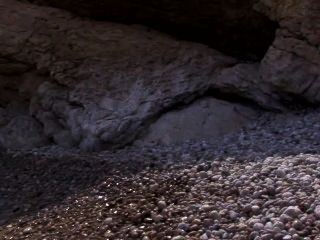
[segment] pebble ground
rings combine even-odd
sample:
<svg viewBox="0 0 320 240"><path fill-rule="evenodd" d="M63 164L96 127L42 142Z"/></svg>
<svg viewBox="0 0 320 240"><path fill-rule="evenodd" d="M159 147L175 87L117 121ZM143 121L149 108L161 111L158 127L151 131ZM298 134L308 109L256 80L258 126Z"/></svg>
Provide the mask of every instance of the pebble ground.
<svg viewBox="0 0 320 240"><path fill-rule="evenodd" d="M259 120L246 128L219 141L207 142L191 142L176 146L161 146L131 147L116 151L108 151L89 154L65 150L55 147L44 148L26 152L7 152L1 154L0 171L0 239L28 239L32 240L89 239L95 240L106 239L178 240L191 239L281 240L320 239L320 109L314 109L283 114L266 113L261 116Z"/></svg>

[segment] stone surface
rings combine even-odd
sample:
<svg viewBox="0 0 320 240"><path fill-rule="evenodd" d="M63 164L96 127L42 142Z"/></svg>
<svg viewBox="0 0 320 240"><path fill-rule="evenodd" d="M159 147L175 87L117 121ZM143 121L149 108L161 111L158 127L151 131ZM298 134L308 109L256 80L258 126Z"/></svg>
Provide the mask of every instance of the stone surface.
<svg viewBox="0 0 320 240"><path fill-rule="evenodd" d="M319 103L320 99L320 51L319 47L320 41L320 2L316 0L262 0L252 1L248 0L239 2L233 1L188 1L188 4L177 1L140 1L133 3L125 0L117 1L108 0L100 1L94 1L84 0L75 2L74 0L63 1L53 0L34 0L33 2L52 5L70 10L82 15L104 19L111 19L115 21L127 21L145 24L149 23L155 27L162 26L161 31L168 31L175 26L193 36L201 36L202 31L208 34L212 34L213 38L204 37L214 43L213 47L219 49L224 48L225 43L229 49L235 46L249 52L246 43L254 48L264 48L260 70L261 81L265 82L267 86L271 87L273 93L278 95L282 101L303 103L303 101ZM279 25L273 25L257 13L261 13ZM270 34L278 27L276 35ZM270 33L266 36L261 35L262 32ZM177 30L171 30L174 34ZM198 32L193 29L200 29Z"/></svg>
<svg viewBox="0 0 320 240"><path fill-rule="evenodd" d="M271 20L280 23L275 39L261 62L248 62L229 57L204 45L182 41L142 26L117 24L78 17L62 10L30 4L26 1L0 0L0 106L5 108L13 102L23 102L27 107L22 111L29 112L42 124L45 135L59 145L67 147L79 147L85 150L94 150L125 145L133 141L141 131L164 112L175 110L176 106L186 105L204 95L220 95L227 99L239 101L251 101L265 108L277 109L306 102L319 104L320 98L319 7L319 2L315 0L293 1L288 0L282 1L244 1L238 4L233 1L214 1L214 7L199 2L199 11L203 11L203 4L209 13L201 21L197 18L195 28L199 28L199 23L208 17L221 20L224 24L217 22L210 26L221 25L221 34L218 33L220 28L214 28L214 35L219 43L228 42L224 34L228 33L233 42L256 44L263 34L249 42L246 38L270 23L261 16L263 14ZM162 6L165 19L174 19L175 14L182 13L178 1L171 4L161 2L151 3L152 7L141 2L138 6L147 7L145 15ZM90 16L91 6L104 12L106 8L97 8L96 1L83 1L73 5L72 11L81 9L84 5L88 6L86 15ZM131 6L127 1L112 2L122 7ZM183 23L188 24L191 19L187 10L185 14ZM68 1L60 6L69 9L67 5L74 2ZM239 27L250 22L249 29ZM103 0L102 5L107 7L108 2ZM243 39L237 28L245 34ZM57 4L54 0L46 3ZM227 8L230 10L225 12L220 10ZM217 48L222 50L228 45Z"/></svg>
<svg viewBox="0 0 320 240"><path fill-rule="evenodd" d="M275 40L267 52L261 63L260 72L262 79L267 85L272 86L273 91L280 95L286 101L290 102L295 101L302 102L302 100L314 103L319 103L320 99L320 51L319 47L320 43L320 2L317 0L309 0L297 1L287 0L283 1L275 0L262 0L254 7L259 11L263 12L272 19L276 20L280 26L277 32Z"/></svg>
<svg viewBox="0 0 320 240"><path fill-rule="evenodd" d="M142 138L139 138L140 144L156 143L161 144L173 144L182 143L189 140L201 140L218 139L226 134L241 128L257 117L257 112L256 112L250 108L238 104L234 104L212 98L205 98L195 102L192 104L180 110L174 111L164 114L154 123L150 127Z"/></svg>
<svg viewBox="0 0 320 240"><path fill-rule="evenodd" d="M147 121L163 111L179 103L187 103L211 88L217 87L228 92L231 87L236 88L231 81L224 85L224 78L219 76L223 70L234 67L239 62L235 59L224 55L203 45L178 41L165 35L139 27L102 22L84 20L62 11L18 2L11 0L0 0L2 31L0 37L1 45L1 54L9 56L11 60L34 65L37 73L49 75L48 80L39 87L36 94L33 94L30 108L32 113L44 126L44 130L46 135L62 145L76 145L86 150L91 150L113 146L123 145L133 140ZM242 94L246 95L254 85L241 83L247 78L240 78L234 85L242 84ZM67 143L60 143L61 136L68 134ZM21 14L22 7L25 11Z"/></svg>
<svg viewBox="0 0 320 240"><path fill-rule="evenodd" d="M36 120L29 116L18 116L10 120L8 124L0 129L0 146L9 149L19 149L34 148L38 147L43 146L49 143L48 139L45 137L40 124L36 122Z"/></svg>

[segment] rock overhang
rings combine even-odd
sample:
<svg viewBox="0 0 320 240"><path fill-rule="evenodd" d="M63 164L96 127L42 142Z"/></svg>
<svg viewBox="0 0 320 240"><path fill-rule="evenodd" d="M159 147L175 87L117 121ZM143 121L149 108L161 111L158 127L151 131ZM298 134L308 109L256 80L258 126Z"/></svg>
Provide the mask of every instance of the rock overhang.
<svg viewBox="0 0 320 240"><path fill-rule="evenodd" d="M254 9L255 0L245 0L241 1L229 0L195 0L181 1L175 0L171 1L163 0L141 0L137 1L123 0L92 0L79 0L81 1L69 0L62 1L56 0L28 0L31 2L44 5L48 5L68 10L79 15L102 21L110 21L128 24L139 24L144 25L159 31L167 33L179 39L202 43L227 54L248 60L258 60L262 58L274 39L278 23L269 19L268 17Z"/></svg>

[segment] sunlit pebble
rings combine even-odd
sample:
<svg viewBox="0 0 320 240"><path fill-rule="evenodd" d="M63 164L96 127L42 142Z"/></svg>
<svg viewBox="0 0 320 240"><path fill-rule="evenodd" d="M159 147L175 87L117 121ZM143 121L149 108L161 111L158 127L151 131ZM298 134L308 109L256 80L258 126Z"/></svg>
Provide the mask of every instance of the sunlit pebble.
<svg viewBox="0 0 320 240"><path fill-rule="evenodd" d="M159 200L158 205L159 210L162 210L166 208L167 206L166 202L164 201L160 201Z"/></svg>
<svg viewBox="0 0 320 240"><path fill-rule="evenodd" d="M108 219L107 217L104 221L105 224L111 224L113 222L113 218L109 217Z"/></svg>
<svg viewBox="0 0 320 240"><path fill-rule="evenodd" d="M186 237L182 236L178 235L180 236L176 236L171 239L172 240L185 240L185 238Z"/></svg>
<svg viewBox="0 0 320 240"><path fill-rule="evenodd" d="M254 214L258 214L260 211L260 207L257 205L253 205L251 208L252 213Z"/></svg>
<svg viewBox="0 0 320 240"><path fill-rule="evenodd" d="M32 228L30 227L26 227L23 231L23 233L27 234L31 232L32 232Z"/></svg>

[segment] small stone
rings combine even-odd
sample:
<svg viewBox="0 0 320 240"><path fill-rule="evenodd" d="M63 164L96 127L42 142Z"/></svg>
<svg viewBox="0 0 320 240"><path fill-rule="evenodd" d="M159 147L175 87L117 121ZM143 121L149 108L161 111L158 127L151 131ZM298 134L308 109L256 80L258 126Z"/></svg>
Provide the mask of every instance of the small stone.
<svg viewBox="0 0 320 240"><path fill-rule="evenodd" d="M164 201L160 201L159 200L158 205L159 210L162 210L166 208L167 206L166 202Z"/></svg>
<svg viewBox="0 0 320 240"><path fill-rule="evenodd" d="M295 206L291 206L289 207L282 213L285 214L292 218L297 218L301 213L302 215L302 212L299 207Z"/></svg>
<svg viewBox="0 0 320 240"><path fill-rule="evenodd" d="M209 218L207 218L203 220L203 224L206 228L207 227L211 226L214 222L214 220Z"/></svg>
<svg viewBox="0 0 320 240"><path fill-rule="evenodd" d="M320 205L319 205L315 207L314 213L316 217L316 218L320 220Z"/></svg>
<svg viewBox="0 0 320 240"><path fill-rule="evenodd" d="M200 226L196 224L194 224L190 227L190 231L198 231L200 228Z"/></svg>
<svg viewBox="0 0 320 240"><path fill-rule="evenodd" d="M219 212L214 210L215 211L211 211L209 214L209 217L213 219L213 220L217 220L220 219L220 215Z"/></svg>
<svg viewBox="0 0 320 240"><path fill-rule="evenodd" d="M178 229L181 229L185 231L189 231L190 227L190 225L186 223L179 223L178 225Z"/></svg>
<svg viewBox="0 0 320 240"><path fill-rule="evenodd" d="M210 212L208 211L212 210L212 206L208 205L203 205L202 207L201 205L201 210L205 212Z"/></svg>
<svg viewBox="0 0 320 240"><path fill-rule="evenodd" d="M299 235L298 234L295 234L292 236L292 240L300 240L301 239Z"/></svg>
<svg viewBox="0 0 320 240"><path fill-rule="evenodd" d="M162 215L158 214L155 214L151 216L152 220L157 223L162 221L164 218Z"/></svg>
<svg viewBox="0 0 320 240"><path fill-rule="evenodd" d="M32 228L30 227L26 227L23 231L24 234L28 234L28 233L32 232Z"/></svg>
<svg viewBox="0 0 320 240"><path fill-rule="evenodd" d="M251 208L252 213L257 214L260 212L260 207L257 205L253 205Z"/></svg>
<svg viewBox="0 0 320 240"><path fill-rule="evenodd" d="M265 230L268 231L272 231L274 227L272 223L273 222L267 222L264 227Z"/></svg>
<svg viewBox="0 0 320 240"><path fill-rule="evenodd" d="M159 189L159 185L157 184L151 184L153 185L149 185L151 186L149 187L152 192L154 192L158 190Z"/></svg>
<svg viewBox="0 0 320 240"><path fill-rule="evenodd" d="M199 219L197 218L193 220L192 223L193 224L199 225L203 222Z"/></svg>
<svg viewBox="0 0 320 240"><path fill-rule="evenodd" d="M110 217L108 218L106 218L104 222L106 222L104 223L108 225L112 223L113 219Z"/></svg>
<svg viewBox="0 0 320 240"><path fill-rule="evenodd" d="M286 223L292 220L292 218L286 214L281 214L280 216L280 220L282 223Z"/></svg>
<svg viewBox="0 0 320 240"><path fill-rule="evenodd" d="M285 226L282 222L278 221L274 224L274 227L281 229L284 229Z"/></svg>
<svg viewBox="0 0 320 240"><path fill-rule="evenodd" d="M255 231L253 232L251 232L249 236L249 239L254 239L259 236L259 232Z"/></svg>
<svg viewBox="0 0 320 240"><path fill-rule="evenodd" d="M296 229L292 228L290 228L288 232L292 235L296 234L297 230L296 232Z"/></svg>
<svg viewBox="0 0 320 240"><path fill-rule="evenodd" d="M203 171L199 172L200 179L201 178L203 178L204 179L208 177L208 176L207 172Z"/></svg>
<svg viewBox="0 0 320 240"><path fill-rule="evenodd" d="M296 220L292 223L292 227L299 231L299 230L303 230L304 229L304 225L301 221L297 220Z"/></svg>
<svg viewBox="0 0 320 240"><path fill-rule="evenodd" d="M283 240L291 240L292 238L292 236L290 235L285 235L283 238Z"/></svg>
<svg viewBox="0 0 320 240"><path fill-rule="evenodd" d="M236 212L234 211L230 211L229 213L230 219L235 220L237 220L238 219L240 215Z"/></svg>
<svg viewBox="0 0 320 240"><path fill-rule="evenodd" d="M180 235L177 236L173 237L172 240L183 240L186 238Z"/></svg>
<svg viewBox="0 0 320 240"><path fill-rule="evenodd" d="M271 240L273 236L271 235L273 234L264 234L261 236L261 240Z"/></svg>
<svg viewBox="0 0 320 240"><path fill-rule="evenodd" d="M203 235L201 235L200 239L203 240L208 240L209 238L205 232Z"/></svg>
<svg viewBox="0 0 320 240"><path fill-rule="evenodd" d="M139 236L140 234L138 229L135 228L130 231L130 236L135 238Z"/></svg>
<svg viewBox="0 0 320 240"><path fill-rule="evenodd" d="M114 235L111 231L107 231L106 233L105 231L104 237L106 237L108 239L112 238Z"/></svg>
<svg viewBox="0 0 320 240"><path fill-rule="evenodd" d="M277 169L276 171L275 169L275 174L278 178L282 178L286 176L286 172L282 169Z"/></svg>
<svg viewBox="0 0 320 240"><path fill-rule="evenodd" d="M255 223L253 226L253 230L256 231L260 231L264 229L264 225L261 223Z"/></svg>
<svg viewBox="0 0 320 240"><path fill-rule="evenodd" d="M282 233L275 233L274 236L274 240L283 240L284 234Z"/></svg>

